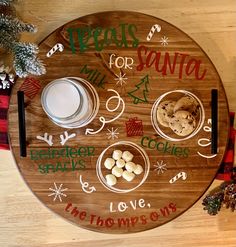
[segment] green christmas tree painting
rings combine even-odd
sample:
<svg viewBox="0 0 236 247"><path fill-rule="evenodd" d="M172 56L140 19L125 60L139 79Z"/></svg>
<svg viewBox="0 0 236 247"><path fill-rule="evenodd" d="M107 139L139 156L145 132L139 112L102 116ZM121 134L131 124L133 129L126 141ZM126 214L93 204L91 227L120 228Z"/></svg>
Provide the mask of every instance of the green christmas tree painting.
<svg viewBox="0 0 236 247"><path fill-rule="evenodd" d="M148 102L147 97L148 92L149 92L148 88L149 80L148 75L147 75L141 79L141 82L135 85L136 89L130 92L128 92L128 94L132 99L133 97L133 103L135 104Z"/></svg>

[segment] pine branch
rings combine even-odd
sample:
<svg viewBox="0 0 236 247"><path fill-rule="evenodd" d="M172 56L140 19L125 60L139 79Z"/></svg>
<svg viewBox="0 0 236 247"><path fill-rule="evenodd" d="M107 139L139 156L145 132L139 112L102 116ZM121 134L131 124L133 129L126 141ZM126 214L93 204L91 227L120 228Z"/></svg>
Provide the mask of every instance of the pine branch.
<svg viewBox="0 0 236 247"><path fill-rule="evenodd" d="M14 0L0 0L0 5L2 5L7 6L11 4Z"/></svg>
<svg viewBox="0 0 236 247"><path fill-rule="evenodd" d="M0 29L0 47L1 47L7 50L7 51L11 50L11 47L14 41L14 37L9 33L2 29Z"/></svg>
<svg viewBox="0 0 236 247"><path fill-rule="evenodd" d="M2 14L0 16L0 29L4 30L7 32L11 33L11 34L16 40L18 35L18 34L24 32L35 32L37 31L35 26L31 24L25 23L24 23L20 21L16 18L14 18L11 16L6 15Z"/></svg>
<svg viewBox="0 0 236 247"><path fill-rule="evenodd" d="M37 31L35 26L31 24L25 23L14 17L13 16L4 14L4 10L3 13L0 13L0 47L4 48L7 51L13 54L14 59L13 64L16 74L20 77L25 77L29 74L38 75L44 74L46 71L44 66L41 61L37 58L38 48L35 44L19 42L20 38L20 33L25 32L35 32ZM1 8L8 8L14 0L0 0L0 4Z"/></svg>
<svg viewBox="0 0 236 247"><path fill-rule="evenodd" d="M202 209L207 210L208 214L213 215L215 215L220 211L223 199L223 192L219 192L213 195L207 195L204 199L202 205L205 207Z"/></svg>
<svg viewBox="0 0 236 247"><path fill-rule="evenodd" d="M12 50L14 55L14 59L13 66L15 70L17 75L20 77L26 77L28 74L32 74L37 75L45 74L46 71L44 66L40 60L35 56L38 52L38 48L35 44L29 43L27 43L15 42Z"/></svg>

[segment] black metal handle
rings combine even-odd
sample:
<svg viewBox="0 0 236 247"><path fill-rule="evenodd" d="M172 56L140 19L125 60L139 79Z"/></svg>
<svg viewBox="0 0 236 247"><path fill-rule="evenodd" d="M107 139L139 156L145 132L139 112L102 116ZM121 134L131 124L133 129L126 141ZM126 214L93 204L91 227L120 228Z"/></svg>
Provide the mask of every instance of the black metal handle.
<svg viewBox="0 0 236 247"><path fill-rule="evenodd" d="M25 114L24 97L24 93L23 91L19 91L17 92L18 108L18 119L19 135L20 151L20 155L21 157L25 157L27 156L26 143L26 135L25 118Z"/></svg>
<svg viewBox="0 0 236 247"><path fill-rule="evenodd" d="M216 89L212 89L211 94L211 113L212 125L211 142L211 153L213 154L217 154L218 144L218 90Z"/></svg>

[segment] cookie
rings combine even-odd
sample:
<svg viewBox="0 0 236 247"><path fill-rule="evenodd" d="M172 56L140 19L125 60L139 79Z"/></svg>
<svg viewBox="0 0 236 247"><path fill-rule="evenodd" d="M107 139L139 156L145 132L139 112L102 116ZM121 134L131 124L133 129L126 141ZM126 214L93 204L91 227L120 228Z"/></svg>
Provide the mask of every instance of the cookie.
<svg viewBox="0 0 236 247"><path fill-rule="evenodd" d="M169 127L169 123L172 116L174 112L174 109L176 102L177 101L167 100L160 103L157 109L157 119L158 121L162 126Z"/></svg>
<svg viewBox="0 0 236 247"><path fill-rule="evenodd" d="M190 112L194 117L197 117L199 113L199 104L195 99L191 97L186 95L186 96L181 97L176 103L175 107L174 108L174 112L176 112L182 110Z"/></svg>
<svg viewBox="0 0 236 247"><path fill-rule="evenodd" d="M196 126L196 122L195 118L191 113L187 111L183 111L179 110L180 111L175 112L172 117L170 121L169 126L177 135L182 136L186 136L192 133L194 130Z"/></svg>

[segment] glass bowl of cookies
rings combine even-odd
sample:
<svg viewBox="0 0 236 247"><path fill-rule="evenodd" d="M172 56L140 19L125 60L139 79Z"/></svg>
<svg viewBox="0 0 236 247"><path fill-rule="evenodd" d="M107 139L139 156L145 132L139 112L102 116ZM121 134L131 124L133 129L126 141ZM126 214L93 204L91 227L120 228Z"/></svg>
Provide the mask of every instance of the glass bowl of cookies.
<svg viewBox="0 0 236 247"><path fill-rule="evenodd" d="M184 90L173 90L161 95L154 103L151 112L151 118L152 124L155 130L159 135L165 139L172 141L181 141L189 139L196 135L200 130L204 123L205 117L205 113L203 105L200 99L194 94L188 91Z"/></svg>
<svg viewBox="0 0 236 247"><path fill-rule="evenodd" d="M149 173L150 167L150 162L148 156L144 150L139 146L133 142L125 141L120 141L109 146L101 153L97 161L96 168L97 175L100 181L104 187L113 192L120 193L127 193L132 191L136 189L142 185L145 181Z"/></svg>

